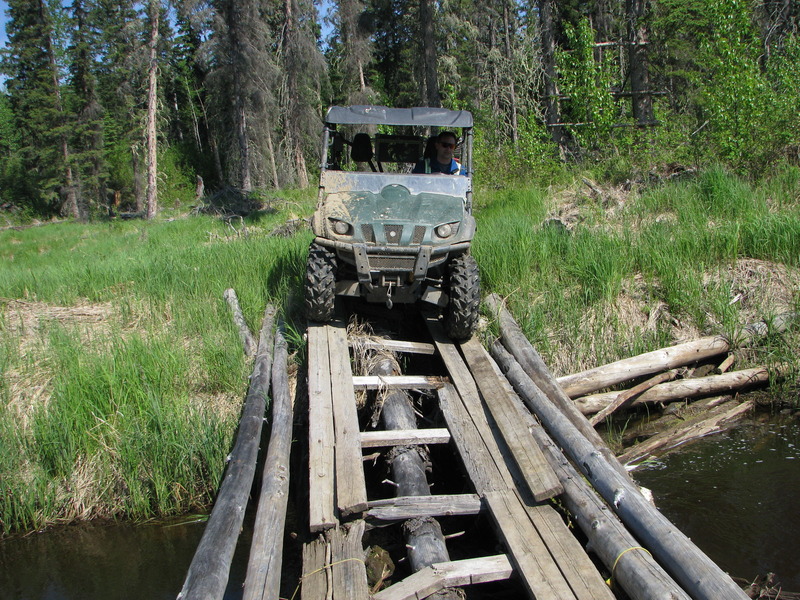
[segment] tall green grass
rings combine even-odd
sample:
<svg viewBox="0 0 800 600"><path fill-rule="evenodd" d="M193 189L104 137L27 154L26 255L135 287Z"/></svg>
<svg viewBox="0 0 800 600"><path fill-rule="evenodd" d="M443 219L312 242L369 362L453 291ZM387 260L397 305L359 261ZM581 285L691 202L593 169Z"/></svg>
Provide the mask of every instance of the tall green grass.
<svg viewBox="0 0 800 600"><path fill-rule="evenodd" d="M68 223L0 232L0 296L7 304L0 321L0 534L43 527L50 523L97 516L142 519L184 512L206 506L215 492L226 462L248 381L249 366L222 294L227 287L234 287L251 330L258 331L266 302L278 305L290 319L299 316L296 290L300 288L310 233L304 232L287 238L268 235L300 207L309 215L314 204L310 193L304 193L275 211L232 226L216 218L202 216L154 222L129 221L82 225ZM40 307L102 306L106 313L100 324L55 316ZM20 310L42 314L33 325L17 315ZM47 390L42 396L26 393L25 387Z"/></svg>
<svg viewBox="0 0 800 600"><path fill-rule="evenodd" d="M653 328L630 331L631 323L617 305L624 294L635 294L641 307L667 310L673 319L704 333L735 333L744 323L730 286L725 283L724 271L739 259L753 258L797 268L800 262L800 170L789 166L756 186L719 168L710 169L692 180L654 186L628 198L620 210L606 212L595 201L585 200L578 223L570 230L547 219L553 204L538 189L506 191L490 200L479 213L474 251L481 269L484 288L508 297L509 304L534 344L562 371L572 371L672 342L669 324L662 320ZM794 291L794 303L800 304L800 292Z"/></svg>

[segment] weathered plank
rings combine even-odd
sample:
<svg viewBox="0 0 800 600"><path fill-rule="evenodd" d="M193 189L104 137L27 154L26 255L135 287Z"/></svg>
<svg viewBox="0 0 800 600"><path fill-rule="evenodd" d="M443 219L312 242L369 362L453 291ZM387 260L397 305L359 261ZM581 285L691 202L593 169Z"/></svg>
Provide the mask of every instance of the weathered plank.
<svg viewBox="0 0 800 600"><path fill-rule="evenodd" d="M333 527L338 523L335 514L335 469L333 407L331 390L330 367L326 325L308 324L309 393L309 526L312 533Z"/></svg>
<svg viewBox="0 0 800 600"><path fill-rule="evenodd" d="M433 344L417 342L375 338L357 338L351 342L351 346L357 346L369 349L386 350L394 352L399 352L430 355L435 354L435 348Z"/></svg>
<svg viewBox="0 0 800 600"><path fill-rule="evenodd" d="M415 429L361 432L361 442L362 448L383 447L406 445L437 444L450 442L451 437L449 431L445 428L432 428L428 429Z"/></svg>
<svg viewBox="0 0 800 600"><path fill-rule="evenodd" d="M471 482L478 494L483 495L486 491L507 489L514 484L510 474L504 464L498 464L491 452L486 446L483 438L476 427L459 394L453 385L449 384L437 391L440 408L447 424Z"/></svg>
<svg viewBox="0 0 800 600"><path fill-rule="evenodd" d="M566 525L561 517L551 505L530 506L522 505L531 521L576 597L580 600L611 600L615 597L584 549Z"/></svg>
<svg viewBox="0 0 800 600"><path fill-rule="evenodd" d="M420 600L427 597L444 588L469 585L494 581L506 580L512 576L513 569L507 555L497 555L478 558L434 564L379 592L373 596L373 600Z"/></svg>
<svg viewBox="0 0 800 600"><path fill-rule="evenodd" d="M515 485L505 459L485 414L484 409L476 383L456 347L445 334L441 325L435 319L428 317L425 321L453 382L457 394L446 392L443 397L439 389L439 399L449 405L453 413L441 407L451 433L455 439L457 429L460 440L455 441L478 493L496 489L508 489ZM494 464L494 469L487 469L490 462Z"/></svg>
<svg viewBox="0 0 800 600"><path fill-rule="evenodd" d="M330 586L331 572L331 561L330 546L322 534L315 539L303 545L303 574L300 581L301 589L301 600L318 600L329 597L328 592Z"/></svg>
<svg viewBox="0 0 800 600"><path fill-rule="evenodd" d="M279 329L275 336L275 349L272 370L272 388L273 392L272 421L268 450L263 469L262 481L243 595L244 600L271 600L278 597L283 553L283 539L289 488L289 462L292 436L293 414L292 400L289 389L287 367L287 345Z"/></svg>
<svg viewBox="0 0 800 600"><path fill-rule="evenodd" d="M353 376L353 388L360 390L412 389L437 389L445 383L447 379L436 376L401 375L381 375L377 376Z"/></svg>
<svg viewBox="0 0 800 600"><path fill-rule="evenodd" d="M362 460L361 443L356 403L352 381L352 374L345 325L340 322L333 322L327 327L331 380L335 440L335 457L336 477L335 481L336 503L342 516L364 511L367 507L367 495Z"/></svg>
<svg viewBox="0 0 800 600"><path fill-rule="evenodd" d="M530 441L530 435L516 406L509 397L509 393L513 393L508 387L507 381L497 373L488 354L478 339L473 338L461 344L461 350L477 384L482 396L536 501L545 500L561 493L563 489L558 479L538 446Z"/></svg>
<svg viewBox="0 0 800 600"><path fill-rule="evenodd" d="M485 496L488 508L509 551L510 560L533 598L557 598L561 600L575 600L576 596L549 552L547 547L532 524L517 495L511 490L501 492L489 492Z"/></svg>
<svg viewBox="0 0 800 600"><path fill-rule="evenodd" d="M459 516L479 514L482 509L482 503L480 497L475 494L456 494L458 495L405 496L373 501L369 501L369 508L366 514L366 518L381 521L395 521L426 517Z"/></svg>
<svg viewBox="0 0 800 600"><path fill-rule="evenodd" d="M369 591L364 560L364 549L362 543L365 527L364 520L358 520L328 531L326 535L331 547L332 589L332 600L366 600L369 596Z"/></svg>

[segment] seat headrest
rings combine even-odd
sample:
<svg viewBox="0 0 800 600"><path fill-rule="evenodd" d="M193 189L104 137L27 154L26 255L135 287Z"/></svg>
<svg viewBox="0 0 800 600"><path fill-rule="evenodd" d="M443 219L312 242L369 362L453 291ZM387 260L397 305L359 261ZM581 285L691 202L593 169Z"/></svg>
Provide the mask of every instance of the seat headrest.
<svg viewBox="0 0 800 600"><path fill-rule="evenodd" d="M352 161L361 162L368 162L372 160L373 156L373 150L369 134L365 133L359 133L354 136L352 143L351 154Z"/></svg>

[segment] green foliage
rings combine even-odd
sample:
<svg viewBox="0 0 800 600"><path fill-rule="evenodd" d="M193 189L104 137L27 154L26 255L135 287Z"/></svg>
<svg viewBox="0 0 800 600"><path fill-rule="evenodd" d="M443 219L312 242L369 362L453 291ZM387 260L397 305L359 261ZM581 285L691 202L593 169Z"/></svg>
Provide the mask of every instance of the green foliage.
<svg viewBox="0 0 800 600"><path fill-rule="evenodd" d="M787 42L784 50L766 60L766 70L760 63L763 51L753 22L749 4L741 0L724 0L713 4L708 10L716 23L707 42L703 44L702 64L705 72L700 90L700 103L709 121L709 137L721 157L735 167L744 171L762 172L771 161L791 143L797 143L800 139L796 116L800 107L800 93L797 86L800 81L800 69L796 39L793 35Z"/></svg>
<svg viewBox="0 0 800 600"><path fill-rule="evenodd" d="M586 149L597 149L610 142L612 127L618 118L612 93L613 75L613 53L600 51L600 59L596 58L595 36L588 19L582 18L576 27L565 23L565 33L570 45L570 50L557 52L557 61L559 69L561 92L570 98L564 103L568 106L564 117L583 126L568 126L569 133Z"/></svg>

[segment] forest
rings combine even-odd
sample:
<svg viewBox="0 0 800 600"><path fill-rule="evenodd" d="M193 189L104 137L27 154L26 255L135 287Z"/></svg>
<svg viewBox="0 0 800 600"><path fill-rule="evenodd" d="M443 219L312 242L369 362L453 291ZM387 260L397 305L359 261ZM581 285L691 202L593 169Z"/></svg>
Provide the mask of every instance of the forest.
<svg viewBox="0 0 800 600"><path fill-rule="evenodd" d="M396 107L435 106L473 111L476 122L477 183L493 187L509 180L545 182L564 167L589 165L607 179L632 180L713 165L756 179L783 163L800 162L800 2L787 0L533 0L328 0L7 0L7 45L0 58L0 213L17 220L58 217L91 220L124 211L152 218L160 208L191 205L202 193L229 189L258 198L270 190L309 187L319 171L320 134L326 107L337 104L379 104Z"/></svg>

